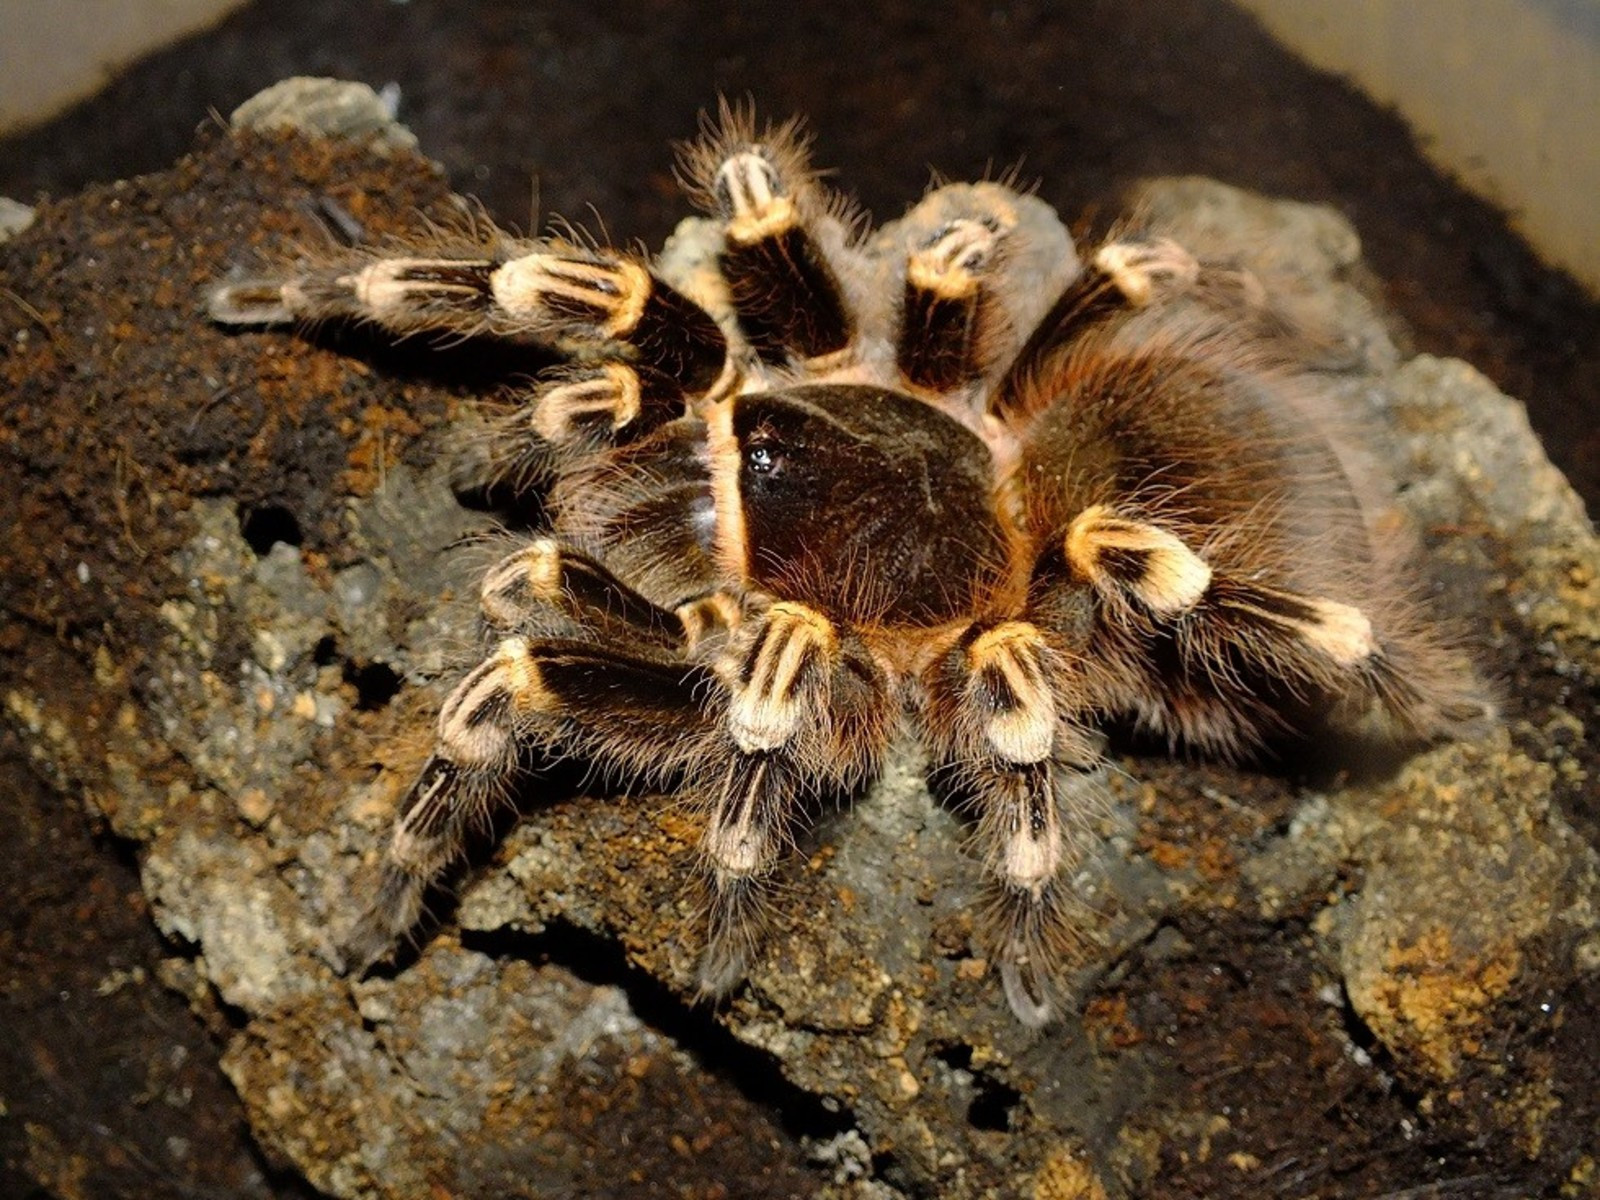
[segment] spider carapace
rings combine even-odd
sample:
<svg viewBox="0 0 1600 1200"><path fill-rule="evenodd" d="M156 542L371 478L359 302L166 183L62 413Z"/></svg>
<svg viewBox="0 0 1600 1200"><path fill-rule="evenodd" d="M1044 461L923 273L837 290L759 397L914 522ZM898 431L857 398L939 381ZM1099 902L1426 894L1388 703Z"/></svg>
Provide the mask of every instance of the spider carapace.
<svg viewBox="0 0 1600 1200"><path fill-rule="evenodd" d="M794 124L760 130L747 114L728 112L683 154L682 179L710 217L684 228L659 262L571 238L440 237L399 256L365 254L215 289L210 311L225 324L347 317L392 330L540 341L568 360L494 415L471 441L476 482L543 496L550 528L491 567L480 586L485 651L442 706L434 750L399 810L379 894L349 939L351 962L370 963L417 922L422 896L459 851L467 823L543 754L580 755L704 802L702 987L717 994L738 983L757 944L765 897L807 796L847 793L873 778L895 736L917 736L969 809L989 894L981 936L1019 1019L1041 1024L1083 918L1072 894L1108 723L1131 726L1183 748L1236 757L1283 738L1341 729L1403 745L1450 735L1486 712L1472 669L1434 633L1378 512L1389 499L1360 445L1360 425L1303 361L1306 343L1257 277L1235 263L1200 259L1159 230L1129 225L1082 258L1048 205L1001 182L937 186L900 220L873 233L819 183Z"/></svg>

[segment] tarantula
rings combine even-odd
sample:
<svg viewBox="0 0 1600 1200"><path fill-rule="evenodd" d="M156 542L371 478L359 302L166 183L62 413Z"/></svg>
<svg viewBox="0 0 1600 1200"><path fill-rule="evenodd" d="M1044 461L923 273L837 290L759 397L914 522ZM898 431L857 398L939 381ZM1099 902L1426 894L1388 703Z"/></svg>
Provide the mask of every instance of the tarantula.
<svg viewBox="0 0 1600 1200"><path fill-rule="evenodd" d="M379 899L349 939L350 962L369 965L418 921L423 894L458 854L467 824L539 754L574 754L652 781L672 781L706 805L700 857L707 899L700 984L721 994L743 977L782 846L813 795L851 791L876 775L892 737L908 725L969 805L992 900L983 941L1019 1019L1042 1024L1076 924L1069 880L1111 722L1221 757L1247 754L1280 738L1342 728L1406 746L1456 732L1484 710L1469 666L1434 635L1373 515L1382 499L1351 437L1354 426L1299 358L1303 347L1249 271L1198 258L1158 230L1129 227L1082 259L1051 208L1002 182L937 186L895 224L872 234L818 180L795 122L774 129L727 110L681 157L684 186L712 218L679 235L675 268L576 237L442 239L412 255L356 257L215 289L210 312L224 324L353 318L399 334L428 332L540 342L567 355L479 441L483 480L544 497L550 528L491 567L480 586L487 651L443 703L435 747L397 815Z"/></svg>

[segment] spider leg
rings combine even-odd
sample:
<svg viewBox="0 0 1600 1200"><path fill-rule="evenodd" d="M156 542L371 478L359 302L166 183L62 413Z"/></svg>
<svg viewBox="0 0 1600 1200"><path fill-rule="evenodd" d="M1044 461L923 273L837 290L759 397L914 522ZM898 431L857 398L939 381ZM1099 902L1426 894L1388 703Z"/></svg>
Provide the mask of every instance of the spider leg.
<svg viewBox="0 0 1600 1200"><path fill-rule="evenodd" d="M1385 739L1425 741L1469 719L1470 698L1462 691L1460 706L1403 623L1390 638L1369 612L1338 599L1281 586L1220 552L1209 559L1167 526L1094 504L1074 517L1057 551L1044 556L1035 572L1030 610L1078 644L1095 663L1094 703L1110 711L1128 712L1173 739L1227 754L1252 748L1268 735L1304 731L1328 720L1353 726L1375 719Z"/></svg>
<svg viewBox="0 0 1600 1200"><path fill-rule="evenodd" d="M652 273L646 261L632 254L555 239L498 238L487 251L480 246L428 256L356 257L285 278L249 280L217 286L208 297L212 318L223 324L265 324L330 318L368 321L394 333L440 332L537 341L587 352L631 346L633 360L681 381L686 394L707 392L724 371L726 342L711 315Z"/></svg>
<svg viewBox="0 0 1600 1200"><path fill-rule="evenodd" d="M680 652L690 651L716 634L724 634L739 622L736 603L722 592L695 597L671 610L658 606L623 581L597 559L548 536L532 540L498 561L485 575L480 586L480 606L485 628L494 634L612 640Z"/></svg>
<svg viewBox="0 0 1600 1200"><path fill-rule="evenodd" d="M550 369L520 404L509 410L497 407L470 439L473 452L457 472L458 486L509 485L515 494L535 491L577 460L616 445L638 439L684 414L687 406L698 395L685 388L682 381L661 370L619 360L597 360Z"/></svg>
<svg viewBox="0 0 1600 1200"><path fill-rule="evenodd" d="M528 745L555 752L588 751L643 775L670 776L707 751L714 726L706 708L715 707L721 686L708 668L686 663L683 655L711 656L738 621L737 606L723 593L708 593L668 610L657 606L614 575L603 563L551 538L538 538L501 559L485 575L479 591L484 627L498 639L488 657L459 683L440 712L435 749L400 806L387 857L379 900L349 939L351 964L369 965L416 923L424 893L458 855L469 822L507 788Z"/></svg>
<svg viewBox="0 0 1600 1200"><path fill-rule="evenodd" d="M1023 620L973 624L935 667L928 681L929 727L938 748L970 793L992 895L985 937L987 951L999 965L1008 1000L1019 1020L1036 1027L1049 1020L1056 977L1068 956L1081 923L1081 905L1067 889L1067 878L1082 856L1081 830L1084 816L1096 803L1093 777L1100 757L1089 735L1059 703L1072 693L1062 687L1066 665L1038 627Z"/></svg>
<svg viewBox="0 0 1600 1200"><path fill-rule="evenodd" d="M717 264L741 330L751 349L766 363L781 365L794 360L811 365L845 354L856 334L857 322L841 286L839 270L852 260L845 229L835 214L839 206L824 192L808 162L806 143L795 122L757 132L752 115L724 108L721 123L683 151L681 173L688 191L723 224L723 240Z"/></svg>
<svg viewBox="0 0 1600 1200"><path fill-rule="evenodd" d="M984 377L1006 340L1010 325L994 283L1001 268L1007 227L1000 213L975 213L952 218L909 247L896 351L899 370L912 387L946 393Z"/></svg>
<svg viewBox="0 0 1600 1200"><path fill-rule="evenodd" d="M553 514L554 531L565 540L602 556L609 567L642 594L670 609L715 589L720 576L706 522L712 508L703 423L693 418L681 418L603 454L587 456L565 464L548 495L547 510Z"/></svg>
<svg viewBox="0 0 1600 1200"><path fill-rule="evenodd" d="M386 857L378 900L345 939L346 964L360 970L383 956L418 921L424 894L459 854L470 824L508 790L529 750L548 755L581 754L639 777L662 779L691 766L711 750L716 727L706 709L718 693L713 672L673 656L566 638L507 636L456 687L440 711L435 748L401 803Z"/></svg>
<svg viewBox="0 0 1600 1200"><path fill-rule="evenodd" d="M851 632L837 626L816 610L794 603L775 603L745 638L741 651L730 657L730 696L725 718L726 739L721 778L701 844L706 878L706 946L700 967L701 989L710 995L724 993L744 975L764 921L772 875L781 846L791 835L803 789L851 785L872 774L890 734L893 710L885 676Z"/></svg>
<svg viewBox="0 0 1600 1200"><path fill-rule="evenodd" d="M1045 367L1047 359L1059 348L1119 316L1148 310L1194 291L1209 270L1178 242L1166 237L1127 237L1102 244L1041 320L1018 353L996 395L995 408L1002 412L1016 403L1018 394Z"/></svg>
<svg viewBox="0 0 1600 1200"><path fill-rule="evenodd" d="M732 385L726 338L708 312L653 274L645 261L633 255L551 239L535 241L500 238L487 254L481 247L430 256L351 259L286 279L246 281L219 286L209 297L212 318L225 325L332 319L368 321L399 335L426 332L534 341L567 353L576 361L551 373L517 409L489 421L469 483L528 485L546 478L564 458L640 436L683 414L694 401Z"/></svg>

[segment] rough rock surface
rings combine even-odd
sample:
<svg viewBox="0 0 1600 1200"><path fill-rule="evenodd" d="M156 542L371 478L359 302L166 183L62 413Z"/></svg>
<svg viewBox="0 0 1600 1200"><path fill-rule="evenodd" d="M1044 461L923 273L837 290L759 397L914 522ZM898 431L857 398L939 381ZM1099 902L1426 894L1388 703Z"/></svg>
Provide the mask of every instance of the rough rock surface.
<svg viewBox="0 0 1600 1200"><path fill-rule="evenodd" d="M34 210L30 207L4 196L0 196L0 242L7 240L27 227L34 220Z"/></svg>
<svg viewBox="0 0 1600 1200"><path fill-rule="evenodd" d="M409 129L395 120L397 96L386 97L364 84L324 78L298 76L284 80L256 94L233 111L229 121L231 128L264 131L290 128L307 134L360 140L376 152L416 150L418 141Z"/></svg>
<svg viewBox="0 0 1600 1200"><path fill-rule="evenodd" d="M153 916L174 947L168 980L227 1021L225 1062L263 1147L332 1196L759 1195L895 1196L1370 1195L1439 1183L1451 1195L1589 1194L1600 1109L1600 885L1593 795L1600 678L1600 548L1578 501L1545 459L1519 408L1461 362L1400 358L1364 292L1356 235L1331 211L1258 199L1199 179L1153 183L1142 203L1187 224L1192 241L1248 248L1255 266L1340 336L1339 384L1381 418L1401 492L1394 516L1419 530L1441 607L1471 627L1504 694L1504 724L1477 743L1446 746L1354 783L1130 758L1113 780L1091 892L1106 921L1068 1017L1039 1036L1017 1026L968 935L976 881L957 819L930 797L909 751L850 813L823 821L788 876L788 901L748 985L717 1011L693 1003L684 884L697 830L666 798L585 791L564 774L529 786L520 823L469 874L438 929L395 970L356 983L332 970L331 940L362 903L394 804L425 751L432 713L471 634L470 594L495 518L463 507L449 490L448 427L489 382L539 365L514 353L383 347L353 332L226 334L205 324L195 299L206 282L316 231L329 199L376 237L461 212L427 164L402 150L246 130L212 133L174 170L49 205L0 254L0 286L26 304L0 306L0 487L19 498L0 549L9 669L2 710L61 793L92 802L137 849Z"/></svg>

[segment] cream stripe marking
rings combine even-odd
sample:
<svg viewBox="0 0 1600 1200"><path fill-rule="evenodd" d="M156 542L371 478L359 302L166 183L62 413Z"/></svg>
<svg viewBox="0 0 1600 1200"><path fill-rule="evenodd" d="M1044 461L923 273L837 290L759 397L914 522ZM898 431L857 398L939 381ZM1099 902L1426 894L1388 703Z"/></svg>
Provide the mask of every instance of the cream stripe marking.
<svg viewBox="0 0 1600 1200"><path fill-rule="evenodd" d="M717 630L731 631L739 625L741 616L736 602L724 592L719 592L679 605L675 612L683 626L688 644L692 647L698 644L707 636Z"/></svg>
<svg viewBox="0 0 1600 1200"><path fill-rule="evenodd" d="M1014 815L1016 827L1007 839L1004 854L1004 872L1007 882L1037 895L1059 870L1062 857L1061 829L1053 795L1048 793L1041 798L1024 793ZM1036 807L1042 807L1043 828L1036 832L1032 826Z"/></svg>
<svg viewBox="0 0 1600 1200"><path fill-rule="evenodd" d="M1195 607L1210 586L1213 570L1176 536L1155 526L1118 517L1106 506L1094 505L1075 517L1065 538L1065 551L1070 563L1100 591L1109 593L1120 582L1157 616L1175 617ZM1145 555L1145 569L1139 580L1119 581L1102 569L1099 554L1107 548Z"/></svg>
<svg viewBox="0 0 1600 1200"><path fill-rule="evenodd" d="M739 491L739 478L742 461L741 451L732 430L733 409L738 400L734 397L710 406L706 416L708 457L716 526L714 539L717 562L728 582L743 584L747 578L747 550L742 498Z"/></svg>
<svg viewBox="0 0 1600 1200"><path fill-rule="evenodd" d="M704 843L706 852L720 871L728 875L747 876L757 871L763 863L764 842L755 829L755 805L764 783L768 767L765 761L757 764L753 775L733 806L732 821L728 819L728 797L735 770L730 767L729 781L705 834Z"/></svg>
<svg viewBox="0 0 1600 1200"><path fill-rule="evenodd" d="M526 638L514 637L503 640L498 647L496 656L503 665L508 677L513 702L517 710L522 713L553 711L557 706L551 693L544 687L538 666L529 651L529 644Z"/></svg>
<svg viewBox="0 0 1600 1200"><path fill-rule="evenodd" d="M915 287L949 300L961 299L973 295L979 288L979 274L988 264L998 243L998 235L980 222L968 219L955 220L933 243L912 254L907 267L907 281Z"/></svg>
<svg viewBox="0 0 1600 1200"><path fill-rule="evenodd" d="M822 615L802 605L780 603L773 606L747 683L736 693L726 719L734 741L746 754L778 749L792 738L802 716L802 706L794 696L808 653L815 650L830 664L838 642L832 626Z"/></svg>
<svg viewBox="0 0 1600 1200"><path fill-rule="evenodd" d="M1198 280L1199 263L1185 248L1167 237L1147 242L1132 241L1107 243L1094 255L1094 265L1110 277L1129 304L1135 307L1146 307L1154 298L1158 282L1164 282L1173 291L1187 290Z"/></svg>
<svg viewBox="0 0 1600 1200"><path fill-rule="evenodd" d="M496 303L509 314L550 320L546 297L562 297L578 304L596 307L609 314L599 324L606 337L622 338L632 333L642 316L652 291L651 275L640 264L624 259L606 263L591 263L554 253L538 252L508 261L491 273L490 284Z"/></svg>
<svg viewBox="0 0 1600 1200"><path fill-rule="evenodd" d="M1335 601L1289 595L1291 599L1317 613L1317 621L1303 621L1244 602L1230 602L1228 607L1247 613L1273 625L1293 631L1339 666L1353 667L1371 658L1379 650L1369 618L1358 608Z"/></svg>
<svg viewBox="0 0 1600 1200"><path fill-rule="evenodd" d="M1036 628L1024 622L1007 622L980 635L968 650L968 667L975 675L988 667L998 669L1018 701L1016 707L991 715L984 725L985 736L997 753L1011 763L1026 764L1040 762L1049 756L1054 746L1056 707L1037 654L1041 638Z"/></svg>
<svg viewBox="0 0 1600 1200"><path fill-rule="evenodd" d="M448 269L489 265L481 261L406 259L390 259L371 264L356 274L341 276L337 282L349 288L361 304L380 314L403 308L411 295L436 296L442 294L467 295L482 295L481 289L469 284L427 280L407 280L400 277L408 271L433 267Z"/></svg>
<svg viewBox="0 0 1600 1200"><path fill-rule="evenodd" d="M636 373L624 364L605 364L603 377L575 381L553 387L538 398L531 424L533 430L549 441L560 442L569 435L573 419L587 414L604 413L609 414L612 430L620 430L637 418L641 410L641 391Z"/></svg>
<svg viewBox="0 0 1600 1200"><path fill-rule="evenodd" d="M797 213L793 200L781 194L779 177L773 165L756 152L747 151L730 156L718 169L716 179L726 187L731 211L726 232L730 240L745 246L780 234L797 224Z"/></svg>
<svg viewBox="0 0 1600 1200"><path fill-rule="evenodd" d="M499 561L486 575L480 588L480 608L493 624L510 627L523 618L526 612L511 599L524 584L535 597L548 600L555 597L559 590L561 555L559 544L554 539L542 538Z"/></svg>

